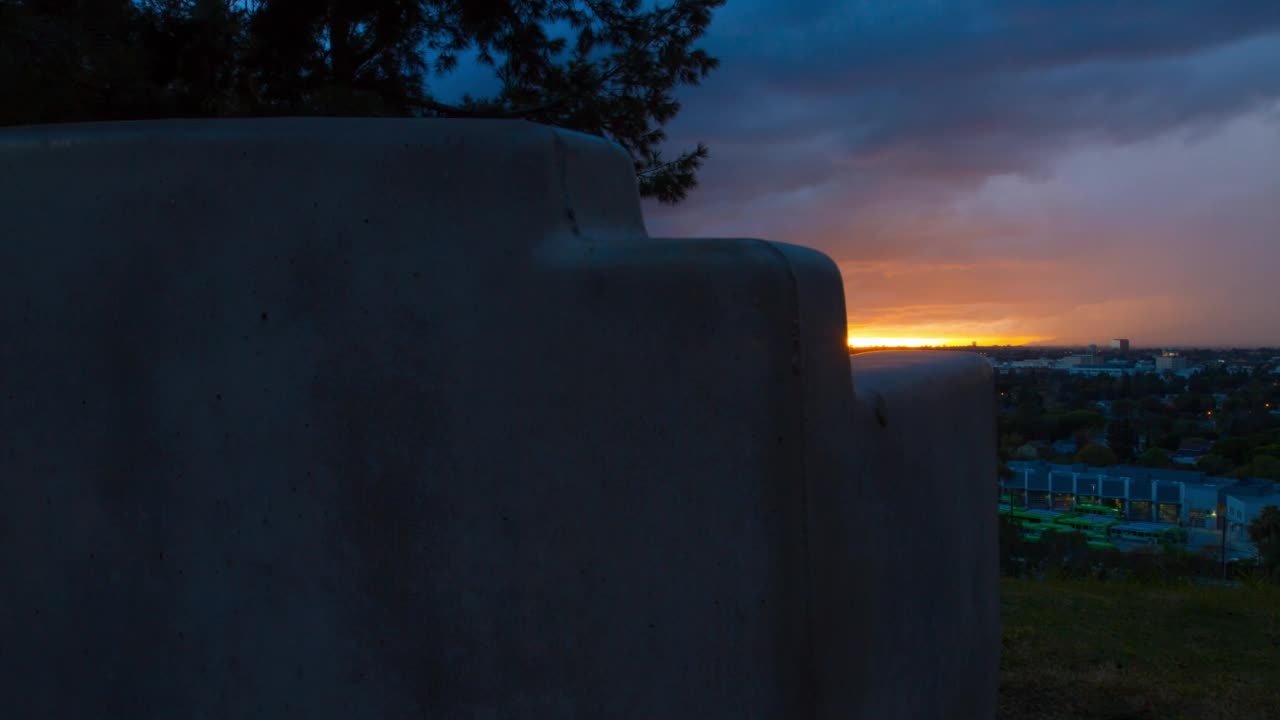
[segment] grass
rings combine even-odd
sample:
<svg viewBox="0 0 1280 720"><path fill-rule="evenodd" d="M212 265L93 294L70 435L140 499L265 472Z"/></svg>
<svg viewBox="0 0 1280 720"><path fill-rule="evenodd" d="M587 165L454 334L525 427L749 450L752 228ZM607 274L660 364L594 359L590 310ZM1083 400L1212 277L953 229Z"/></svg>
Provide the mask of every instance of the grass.
<svg viewBox="0 0 1280 720"><path fill-rule="evenodd" d="M1002 579L1002 669L999 720L1073 718L1119 720L1123 718L1280 720L1280 587L1254 584L1236 588L1156 585L1082 580L1037 580Z"/></svg>

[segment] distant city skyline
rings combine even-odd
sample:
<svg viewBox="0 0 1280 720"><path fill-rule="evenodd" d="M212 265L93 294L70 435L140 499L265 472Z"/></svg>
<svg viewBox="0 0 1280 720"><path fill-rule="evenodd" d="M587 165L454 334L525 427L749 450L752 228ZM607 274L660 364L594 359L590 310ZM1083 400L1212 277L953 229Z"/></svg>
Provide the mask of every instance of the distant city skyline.
<svg viewBox="0 0 1280 720"><path fill-rule="evenodd" d="M1015 347L1052 350L1057 349L1084 350L1096 343L1099 355L1118 355L1119 351L1101 343L1090 341L1075 343L1045 341L1032 343L1011 343L999 338L990 339L986 342L958 339L898 337L860 337L850 335L849 347L860 348L891 347L896 348L923 347L968 347L974 345L978 347ZM1280 354L1280 342L1256 345L1240 344L1212 345L1208 344L1167 344L1145 345L1140 343L1131 345L1128 354L1155 354L1163 351L1230 350L1250 350L1271 349Z"/></svg>

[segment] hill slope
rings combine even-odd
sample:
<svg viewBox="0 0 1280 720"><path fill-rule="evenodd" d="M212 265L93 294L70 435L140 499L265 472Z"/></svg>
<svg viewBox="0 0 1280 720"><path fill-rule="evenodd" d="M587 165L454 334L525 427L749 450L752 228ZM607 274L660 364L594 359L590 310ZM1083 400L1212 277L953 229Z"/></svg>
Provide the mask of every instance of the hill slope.
<svg viewBox="0 0 1280 720"><path fill-rule="evenodd" d="M1041 581L1006 578L1002 580L1002 672L1000 720L1055 718L1215 718L1280 720L1280 588L1273 586L1233 588L1156 586L1122 582L1070 581Z"/></svg>

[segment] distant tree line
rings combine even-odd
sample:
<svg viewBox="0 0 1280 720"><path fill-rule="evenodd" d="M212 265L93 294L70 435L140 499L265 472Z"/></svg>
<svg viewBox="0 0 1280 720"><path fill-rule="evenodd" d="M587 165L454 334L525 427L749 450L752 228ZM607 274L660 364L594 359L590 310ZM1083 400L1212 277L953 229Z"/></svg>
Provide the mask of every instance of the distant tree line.
<svg viewBox="0 0 1280 720"><path fill-rule="evenodd" d="M1198 460L1196 468L1213 475L1280 479L1280 419L1271 413L1280 408L1280 382L1267 366L1248 374L1211 368L1188 379L1151 373L1114 377L1080 377L1064 373L1001 376L997 381L1001 461L1027 457L1028 444L1038 445L1032 457L1097 465L1132 463L1154 467L1182 467L1172 461L1172 454L1185 443L1207 444L1209 452ZM1058 440L1075 440L1076 451L1065 458L1047 447ZM1098 403L1109 402L1109 413L1103 413Z"/></svg>

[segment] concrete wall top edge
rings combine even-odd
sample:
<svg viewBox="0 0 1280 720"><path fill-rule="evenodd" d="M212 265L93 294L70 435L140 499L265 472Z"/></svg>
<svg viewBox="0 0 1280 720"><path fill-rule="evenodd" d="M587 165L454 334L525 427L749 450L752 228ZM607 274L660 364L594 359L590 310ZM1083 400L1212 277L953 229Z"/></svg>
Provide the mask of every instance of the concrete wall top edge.
<svg viewBox="0 0 1280 720"><path fill-rule="evenodd" d="M850 363L854 387L857 392L887 392L924 385L963 383L990 383L993 376L990 364L982 357L973 353L953 352L922 351L874 351L851 356Z"/></svg>
<svg viewBox="0 0 1280 720"><path fill-rule="evenodd" d="M425 156L423 173L447 173L449 185L457 192L476 192L479 197L518 210L514 196L519 195L526 202L545 207L529 207L564 232L555 232L556 237L608 239L645 237L636 181L630 156L619 145L600 137L519 120L328 117L275 117L267 118L178 119L56 124L0 128L0 162L21 175L20 158L35 153L98 153L126 147L135 155L151 155L163 161L175 146L193 148L271 147L279 151L302 150L314 155L316 147L343 148L366 147ZM524 192L509 191L523 184Z"/></svg>
<svg viewBox="0 0 1280 720"><path fill-rule="evenodd" d="M391 144L412 140L433 140L439 142L468 137L501 137L503 144L525 141L545 146L551 127L515 120L359 117L258 117L254 118L183 118L43 124L0 128L0 147L55 141L73 142L134 139L140 136L153 140L180 139L184 141L238 138L313 139L319 137L348 143ZM574 142L585 140L608 142L598 138L560 130L559 135L575 137Z"/></svg>
<svg viewBox="0 0 1280 720"><path fill-rule="evenodd" d="M0 138L8 142L15 138L37 138L41 136L92 136L96 138L108 134L124 136L162 132L166 134L243 136L265 134L270 132L285 133L289 136L312 135L332 135L343 130L376 129L379 134L345 136L349 139L380 143L400 141L397 133L418 135L424 133L444 137L460 134L485 134L499 132L509 137L535 137L545 141L547 131L553 129L564 135L612 144L601 138L521 120L370 117L283 116L278 117L210 118L172 118L114 121L77 122L11 126L0 128Z"/></svg>
<svg viewBox="0 0 1280 720"><path fill-rule="evenodd" d="M659 236L646 236L648 244L663 245L674 248L687 247L696 247L706 252L739 251L749 249L753 250L752 254L763 254L775 258L778 263L793 271L808 273L818 273L838 279L842 277L837 264L827 254L814 248L760 238L739 236L735 237L706 237L686 238Z"/></svg>
<svg viewBox="0 0 1280 720"><path fill-rule="evenodd" d="M795 262L800 261L820 268L825 272L833 272L838 276L840 272L838 266L830 256L821 251L811 247L770 240L762 240L776 247Z"/></svg>

